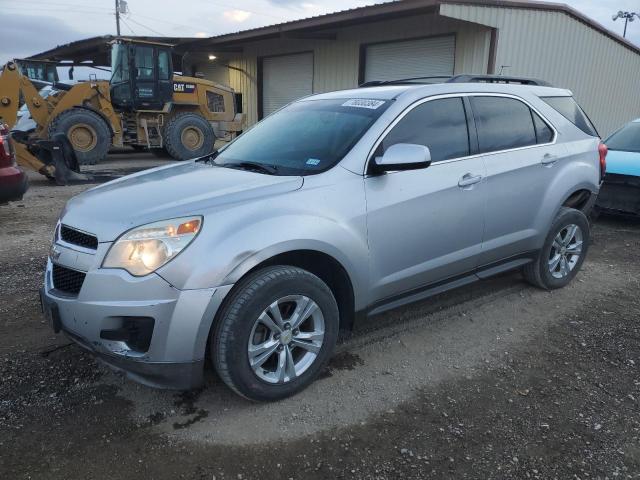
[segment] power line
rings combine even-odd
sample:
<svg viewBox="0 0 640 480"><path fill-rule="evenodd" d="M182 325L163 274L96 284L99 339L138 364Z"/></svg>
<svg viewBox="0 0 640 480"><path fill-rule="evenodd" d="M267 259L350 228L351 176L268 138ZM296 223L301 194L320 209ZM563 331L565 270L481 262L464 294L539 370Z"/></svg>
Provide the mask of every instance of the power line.
<svg viewBox="0 0 640 480"><path fill-rule="evenodd" d="M125 17L120 17L120 19L127 27L133 34L134 36L138 36L138 35L128 23L124 18Z"/></svg>
<svg viewBox="0 0 640 480"><path fill-rule="evenodd" d="M49 6L54 7L58 6L67 7L71 7L90 8L96 10L111 11L111 9L106 7L102 7L84 4L72 3L50 2L44 2L40 0L33 1L29 0L21 0L21 1L30 5L39 6ZM38 7L38 11L41 7ZM4 9L5 7L1 7Z"/></svg>
<svg viewBox="0 0 640 480"><path fill-rule="evenodd" d="M168 21L154 17L150 17L150 16L137 13L136 12L136 16L144 18L158 22L167 24L186 28L191 29L189 30L194 29L194 25L189 25Z"/></svg>
<svg viewBox="0 0 640 480"><path fill-rule="evenodd" d="M101 16L106 15L111 15L111 13L105 12L101 12L78 10L68 11L64 14L84 14ZM14 7L4 7L4 6L0 9L3 11L10 11L24 14L25 12L24 8ZM60 12L60 9L51 9L47 10L39 9L39 12Z"/></svg>
<svg viewBox="0 0 640 480"><path fill-rule="evenodd" d="M158 35L162 36L166 36L166 35L153 29L150 27L139 22L130 17L127 17L130 21Z"/></svg>

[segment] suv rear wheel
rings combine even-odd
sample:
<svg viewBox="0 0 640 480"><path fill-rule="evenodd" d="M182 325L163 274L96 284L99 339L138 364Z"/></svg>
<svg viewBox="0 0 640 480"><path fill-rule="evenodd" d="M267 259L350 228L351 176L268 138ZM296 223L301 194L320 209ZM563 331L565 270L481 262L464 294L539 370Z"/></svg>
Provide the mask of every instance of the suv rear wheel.
<svg viewBox="0 0 640 480"><path fill-rule="evenodd" d="M526 279L534 285L547 290L561 288L567 285L578 273L586 256L590 240L590 230L588 218L579 210L563 207L558 214L546 238L545 243L536 261L524 267L523 272Z"/></svg>
<svg viewBox="0 0 640 480"><path fill-rule="evenodd" d="M265 401L278 400L294 394L308 386L325 366L334 350L339 326L339 314L336 301L329 287L320 278L305 270L288 266L276 266L259 270L241 282L224 308L215 329L211 342L211 354L216 370L225 383L239 394L252 400Z"/></svg>

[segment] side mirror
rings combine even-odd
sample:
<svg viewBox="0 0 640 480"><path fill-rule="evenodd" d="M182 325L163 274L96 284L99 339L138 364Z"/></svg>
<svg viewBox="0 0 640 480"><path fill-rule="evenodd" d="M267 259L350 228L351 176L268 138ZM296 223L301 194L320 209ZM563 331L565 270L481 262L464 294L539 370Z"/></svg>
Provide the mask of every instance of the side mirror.
<svg viewBox="0 0 640 480"><path fill-rule="evenodd" d="M423 145L411 144L405 144L402 143L393 145L387 149L382 157L376 157L374 161L374 170L379 173L389 171L412 170L426 168L431 164L431 156L429 148Z"/></svg>

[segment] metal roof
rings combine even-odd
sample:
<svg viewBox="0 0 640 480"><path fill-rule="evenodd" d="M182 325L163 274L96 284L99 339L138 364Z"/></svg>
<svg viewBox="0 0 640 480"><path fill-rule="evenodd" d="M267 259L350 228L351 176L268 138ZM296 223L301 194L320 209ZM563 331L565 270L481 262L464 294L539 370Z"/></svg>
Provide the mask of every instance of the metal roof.
<svg viewBox="0 0 640 480"><path fill-rule="evenodd" d="M528 9L561 12L587 25L637 53L640 54L640 47L613 32L594 20L571 7L565 4L530 0L397 0L389 2L380 3L276 24L212 37L205 39L197 39L191 42L186 42L181 46L185 50L198 50L202 48L237 44L241 42L252 41L308 31L327 29L420 13L430 12L437 12L440 5L449 4Z"/></svg>

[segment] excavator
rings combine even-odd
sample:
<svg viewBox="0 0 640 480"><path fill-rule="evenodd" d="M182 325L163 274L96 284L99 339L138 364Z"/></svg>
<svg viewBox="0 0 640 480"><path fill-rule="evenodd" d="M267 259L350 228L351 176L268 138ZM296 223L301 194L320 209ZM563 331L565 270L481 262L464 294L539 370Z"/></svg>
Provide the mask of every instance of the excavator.
<svg viewBox="0 0 640 480"><path fill-rule="evenodd" d="M12 129L16 126L20 106L23 102L35 126L31 131L13 132L12 141L19 164L37 171L60 184L68 183L79 178L79 166L96 164L105 158L110 148L129 146L140 149L145 148L160 155L182 160L204 156L213 151L217 133L230 140L242 131L245 121L245 115L240 113L235 92L231 88L200 78L175 75L172 61L172 45L121 37L111 41L111 77L110 81L93 79L71 85L52 83L52 93L42 96L34 84L55 80L46 65L40 65L34 60L8 62L0 74L0 121ZM29 71L37 72L40 78L29 79ZM70 145L57 145L64 136Z"/></svg>

